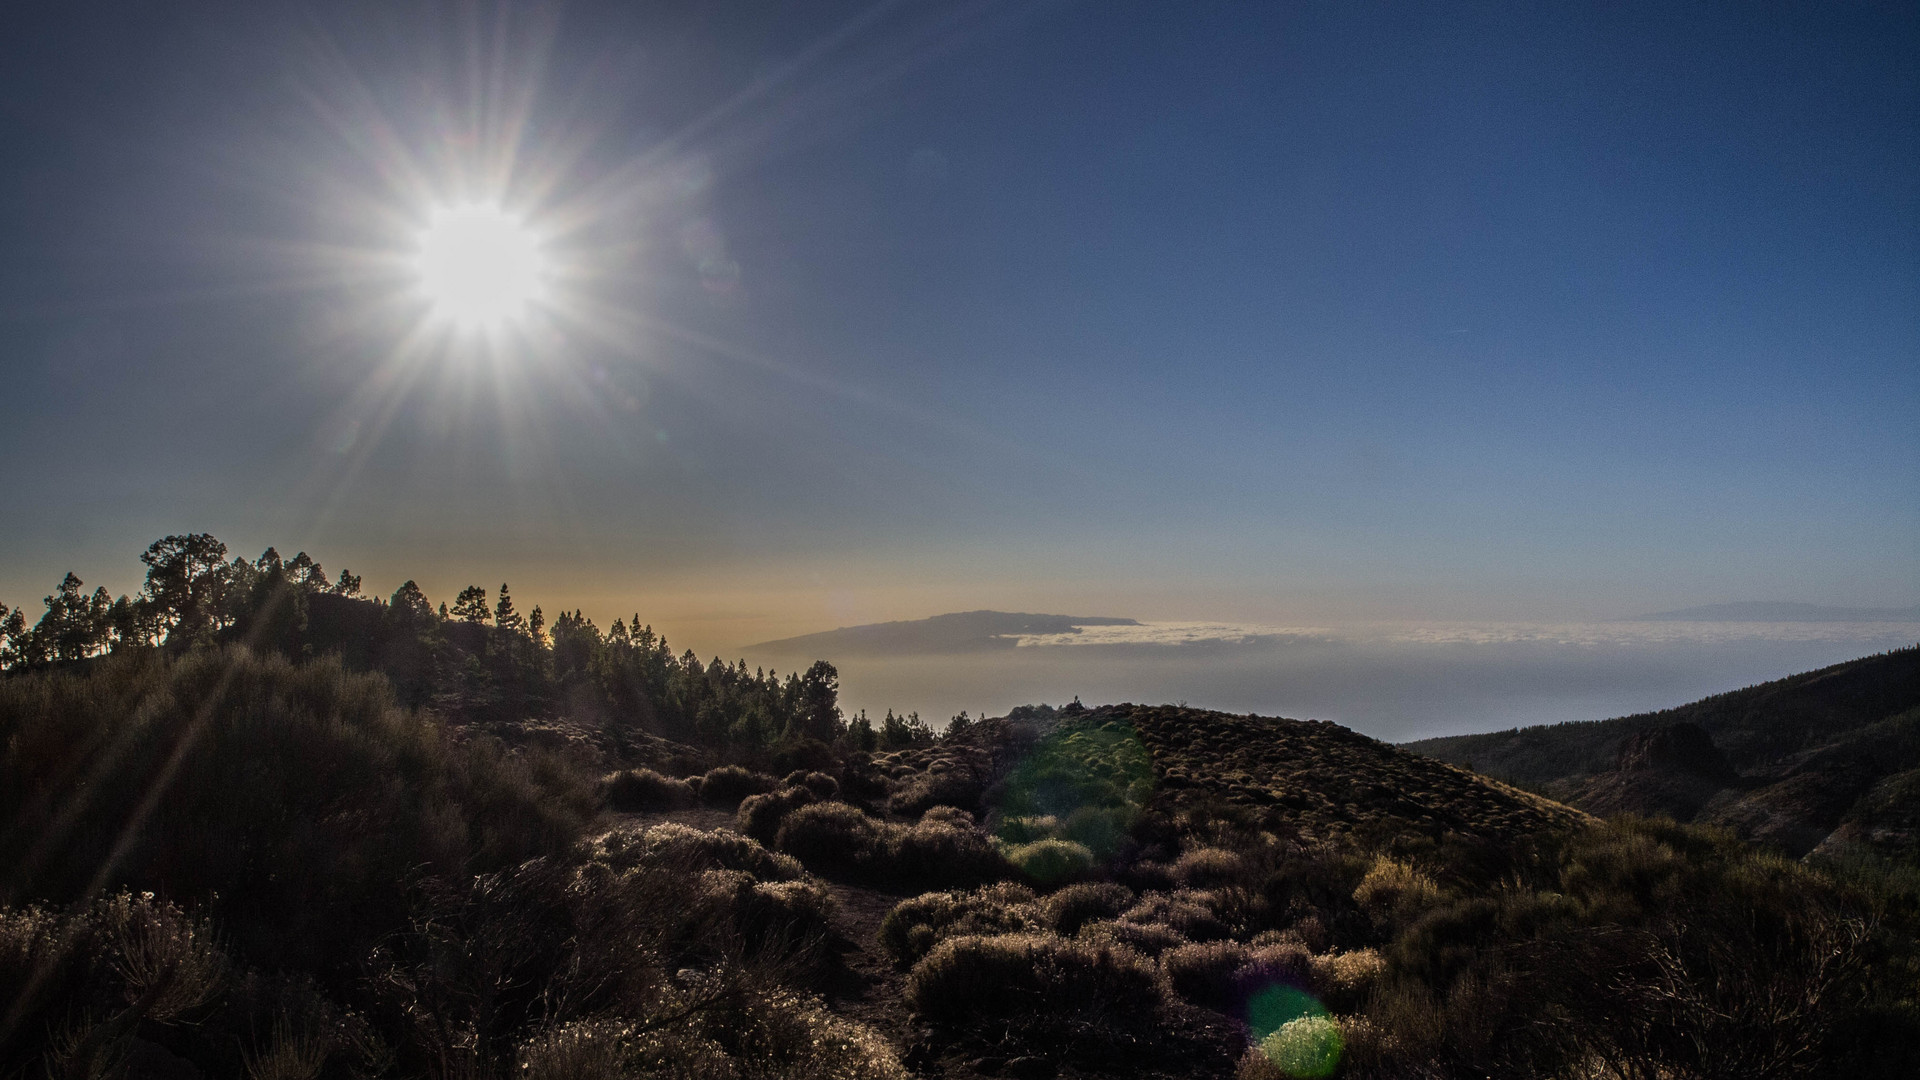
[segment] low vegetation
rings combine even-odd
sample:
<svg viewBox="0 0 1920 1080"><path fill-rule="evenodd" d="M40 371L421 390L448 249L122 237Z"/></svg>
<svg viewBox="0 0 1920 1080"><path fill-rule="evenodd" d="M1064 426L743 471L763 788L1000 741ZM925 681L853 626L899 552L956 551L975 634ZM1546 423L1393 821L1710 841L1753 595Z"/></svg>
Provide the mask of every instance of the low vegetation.
<svg viewBox="0 0 1920 1080"><path fill-rule="evenodd" d="M469 593L444 618L408 596L376 605L301 560L228 564L197 538L170 538L149 552L154 573L140 599L95 604L74 584L33 628L7 614L7 671L0 678L0 1076L104 1080L151 1075L288 1080L678 1077L1102 1076L1652 1078L1903 1076L1920 1052L1920 879L1894 852L1799 860L1723 831L1628 815L1605 820L1333 726L1163 707L1029 707L934 734L910 715L862 728L839 714L828 665L785 680L676 660L623 624L606 636L574 616L546 628ZM1911 770L1896 770L1864 787L1845 819L1863 838L1913 828ZM1851 729L1899 741L1905 729L1875 721Z"/></svg>

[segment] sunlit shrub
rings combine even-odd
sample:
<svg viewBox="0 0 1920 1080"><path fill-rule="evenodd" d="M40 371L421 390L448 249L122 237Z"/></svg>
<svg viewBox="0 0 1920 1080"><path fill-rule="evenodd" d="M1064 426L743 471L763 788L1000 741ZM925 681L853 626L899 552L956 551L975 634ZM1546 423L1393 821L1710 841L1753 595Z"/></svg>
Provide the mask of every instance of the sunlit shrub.
<svg viewBox="0 0 1920 1080"><path fill-rule="evenodd" d="M763 843L773 843L781 825L789 814L800 807L819 801L809 788L790 786L774 792L749 796L741 802L736 813L736 821L741 831Z"/></svg>
<svg viewBox="0 0 1920 1080"><path fill-rule="evenodd" d="M976 821L972 813L954 806L938 805L928 809L920 818L920 823L943 825L958 828L975 829Z"/></svg>
<svg viewBox="0 0 1920 1080"><path fill-rule="evenodd" d="M1234 884L1241 881L1247 873L1247 864L1241 856L1233 852L1216 848L1200 848L1181 855L1172 868L1173 877L1180 885L1190 888L1205 889Z"/></svg>
<svg viewBox="0 0 1920 1080"><path fill-rule="evenodd" d="M1380 922L1409 922L1442 903L1445 898L1440 888L1428 877L1406 864L1382 856L1376 858L1372 866L1354 889L1353 900L1371 917Z"/></svg>
<svg viewBox="0 0 1920 1080"><path fill-rule="evenodd" d="M1094 870L1094 856L1085 846L1069 841L1050 838L1006 847L1003 851L1005 859L1030 879L1046 884L1057 884L1087 877Z"/></svg>
<svg viewBox="0 0 1920 1080"><path fill-rule="evenodd" d="M974 885L1009 876L1013 870L980 832L935 820L909 825L880 821L844 803L828 802L804 806L788 815L776 834L776 847L802 860L810 868L851 877L883 887L906 889L922 889Z"/></svg>
<svg viewBox="0 0 1920 1080"><path fill-rule="evenodd" d="M1057 933L1070 937L1087 923L1102 919L1113 919L1133 905L1135 898L1131 890L1119 884L1107 882L1069 884L1044 898L1041 906L1048 926Z"/></svg>
<svg viewBox="0 0 1920 1080"><path fill-rule="evenodd" d="M969 826L958 825L938 817L925 817L913 826L889 825L882 832L884 848L874 853L865 873L869 879L905 888L930 888L968 886L1007 877L1012 873L1007 861L984 834Z"/></svg>
<svg viewBox="0 0 1920 1080"><path fill-rule="evenodd" d="M806 805L787 815L776 834L776 847L816 870L845 872L860 870L882 844L883 823L844 803L831 802Z"/></svg>
<svg viewBox="0 0 1920 1080"><path fill-rule="evenodd" d="M650 769L631 769L610 774L602 780L605 803L612 809L624 812L676 809L693 805L696 800L696 791L684 780L666 777Z"/></svg>
<svg viewBox="0 0 1920 1080"><path fill-rule="evenodd" d="M1372 949L1361 949L1346 952L1328 953L1312 956L1310 963L1312 981L1328 1007L1338 1012L1355 1011L1364 1004L1373 988L1386 972L1386 963L1380 953Z"/></svg>
<svg viewBox="0 0 1920 1080"><path fill-rule="evenodd" d="M1238 986L1234 977L1248 961L1248 947L1231 941L1185 944L1163 952L1158 959L1172 993L1189 1003L1223 1012L1230 1011L1236 1003Z"/></svg>
<svg viewBox="0 0 1920 1080"><path fill-rule="evenodd" d="M1153 966L1125 947L1070 940L1047 934L1010 934L991 936L958 936L942 941L913 967L906 986L906 999L915 1012L934 1020L955 1021L996 1017L1038 1018L1077 1014L1097 1014L1112 1019L1144 1020L1163 999L1159 977Z"/></svg>
<svg viewBox="0 0 1920 1080"><path fill-rule="evenodd" d="M737 765L726 765L710 770L703 776L699 791L700 800L709 805L724 808L736 808L746 797L773 791L778 783L771 775L753 772Z"/></svg>
<svg viewBox="0 0 1920 1080"><path fill-rule="evenodd" d="M1189 939L1172 928L1159 924L1109 920L1097 920L1085 923L1074 936L1076 940L1095 945L1113 945L1127 948L1147 957L1157 957L1166 951L1189 943Z"/></svg>
<svg viewBox="0 0 1920 1080"><path fill-rule="evenodd" d="M741 870L760 880L790 880L800 877L804 870L796 859L768 850L753 839L727 829L702 830L678 823L664 823L641 830L621 829L599 836L589 846L589 856L619 870L643 865L693 874L712 869Z"/></svg>
<svg viewBox="0 0 1920 1080"><path fill-rule="evenodd" d="M1204 900L1211 899L1183 890L1172 894L1160 893L1143 893L1136 904L1120 916L1121 921L1164 925L1193 941L1218 940L1229 936L1230 930Z"/></svg>
<svg viewBox="0 0 1920 1080"><path fill-rule="evenodd" d="M879 936L883 949L899 966L906 967L917 961L945 937L967 934L994 934L1038 930L1044 921L1032 891L1017 884L1001 883L969 891L930 892L904 901L894 907L883 920Z"/></svg>
<svg viewBox="0 0 1920 1080"><path fill-rule="evenodd" d="M830 801L838 798L840 791L840 782L827 772L817 771L793 770L780 780L780 787L785 788L799 787L811 791L820 801Z"/></svg>

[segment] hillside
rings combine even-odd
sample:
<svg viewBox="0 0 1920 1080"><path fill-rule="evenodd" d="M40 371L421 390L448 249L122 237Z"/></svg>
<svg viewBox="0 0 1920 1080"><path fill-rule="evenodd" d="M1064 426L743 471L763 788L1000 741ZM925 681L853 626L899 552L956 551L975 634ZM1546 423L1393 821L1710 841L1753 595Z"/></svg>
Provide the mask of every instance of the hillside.
<svg viewBox="0 0 1920 1080"><path fill-rule="evenodd" d="M1773 843L1798 856L1827 843L1867 842L1891 853L1915 853L1912 829L1896 824L1912 816L1905 804L1920 769L1920 646L1855 660L1653 713L1602 721L1553 725L1410 742L1406 749L1545 792L1596 814L1647 813L1726 826L1743 836Z"/></svg>

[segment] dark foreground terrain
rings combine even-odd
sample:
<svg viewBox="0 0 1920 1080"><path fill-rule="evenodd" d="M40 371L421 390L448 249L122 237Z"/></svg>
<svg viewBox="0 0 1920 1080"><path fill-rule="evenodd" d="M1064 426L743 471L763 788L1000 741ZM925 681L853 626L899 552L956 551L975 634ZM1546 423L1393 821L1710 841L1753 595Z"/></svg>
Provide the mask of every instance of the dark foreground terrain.
<svg viewBox="0 0 1920 1080"><path fill-rule="evenodd" d="M151 549L149 589L118 602L65 588L34 628L14 620L0 683L0 1077L340 1078L891 1077L1782 1077L1907 1075L1920 1050L1914 891L1899 862L1806 857L1667 819L1595 817L1540 795L1330 725L1162 706L1030 707L934 733L916 717L841 717L830 664L785 678L672 653L651 633L563 616L549 628L472 589L443 616L414 590L369 602L295 561L175 557L212 538L169 538Z"/></svg>

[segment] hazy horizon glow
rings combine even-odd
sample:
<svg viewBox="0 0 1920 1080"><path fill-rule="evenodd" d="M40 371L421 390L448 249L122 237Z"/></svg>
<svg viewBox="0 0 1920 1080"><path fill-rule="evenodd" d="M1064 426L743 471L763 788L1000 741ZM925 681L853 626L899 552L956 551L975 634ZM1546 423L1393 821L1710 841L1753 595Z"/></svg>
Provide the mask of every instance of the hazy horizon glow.
<svg viewBox="0 0 1920 1080"><path fill-rule="evenodd" d="M360 572L380 595L413 577L438 601L475 582L609 622L635 612L703 655L813 630L987 607L1237 627L1595 623L1640 612L1750 599L1864 606L1920 604L1920 320L1920 10L1866 5L1764 13L1741 5L1517 10L1508 5L1162 5L408 4L263 0L236 12L29 4L0 43L0 506L0 600L32 607L68 569L117 593L137 587L137 551L164 534L209 530L250 558L270 544ZM1676 691L1823 652L1818 642L1689 640L1699 678L1608 670ZM420 250L434 206L484 228Z"/></svg>

